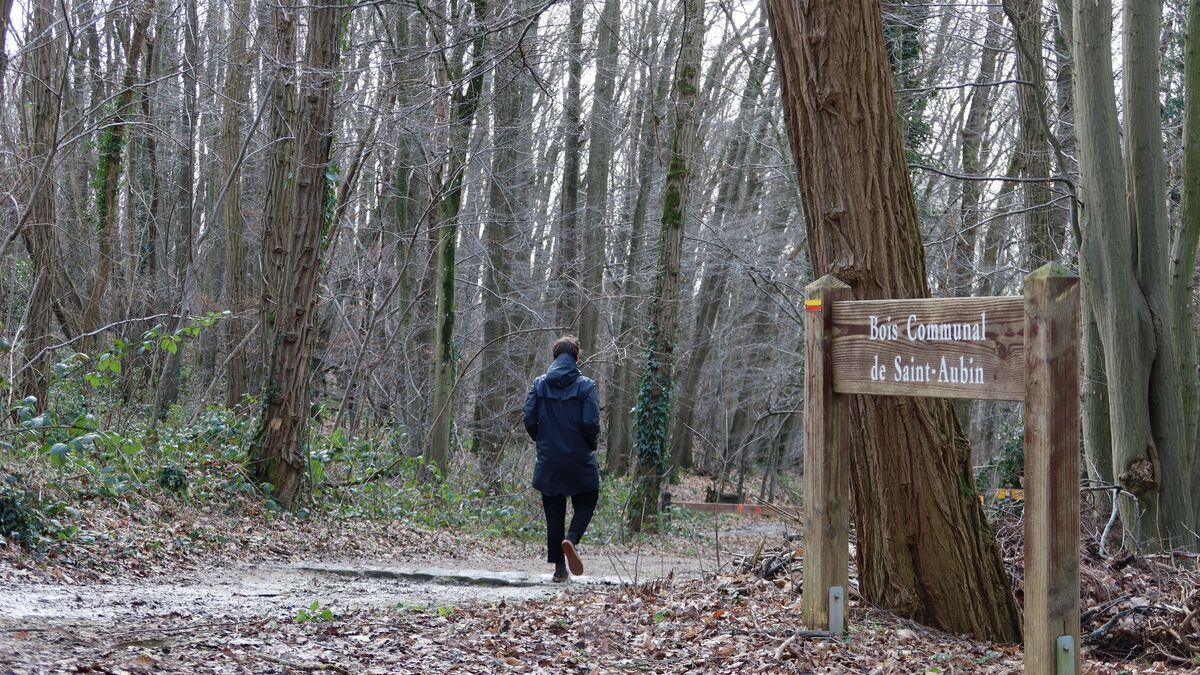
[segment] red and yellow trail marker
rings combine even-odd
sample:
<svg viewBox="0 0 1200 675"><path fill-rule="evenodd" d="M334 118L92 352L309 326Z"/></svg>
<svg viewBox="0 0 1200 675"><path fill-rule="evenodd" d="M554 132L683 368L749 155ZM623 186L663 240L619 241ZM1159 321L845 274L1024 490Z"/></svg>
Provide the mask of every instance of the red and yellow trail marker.
<svg viewBox="0 0 1200 675"><path fill-rule="evenodd" d="M820 312L823 308L823 303L821 299L805 299L805 311L810 312Z"/></svg>

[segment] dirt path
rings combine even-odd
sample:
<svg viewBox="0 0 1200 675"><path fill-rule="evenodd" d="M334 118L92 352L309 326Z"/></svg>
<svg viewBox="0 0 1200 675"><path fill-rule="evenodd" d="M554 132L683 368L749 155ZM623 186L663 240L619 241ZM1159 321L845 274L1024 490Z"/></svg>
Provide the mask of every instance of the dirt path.
<svg viewBox="0 0 1200 675"><path fill-rule="evenodd" d="M754 546L762 537L778 537L784 526L771 520L732 518L720 536L720 549L716 537L662 541L662 550L655 550L653 541L634 548L611 545L583 546L587 574L566 584L553 584L539 547L517 543L485 551L465 549L457 557L407 558L402 554L389 557L298 557L284 562L221 564L166 576L143 579L120 578L108 583L75 584L54 576L31 577L27 575L0 577L0 672L53 672L84 664L104 666L114 654L127 648L179 643L178 634L193 634L199 626L259 621L290 622L314 601L337 617L423 608L446 613L460 607L509 604L588 592L592 589L664 578L698 578L730 563L732 551Z"/></svg>

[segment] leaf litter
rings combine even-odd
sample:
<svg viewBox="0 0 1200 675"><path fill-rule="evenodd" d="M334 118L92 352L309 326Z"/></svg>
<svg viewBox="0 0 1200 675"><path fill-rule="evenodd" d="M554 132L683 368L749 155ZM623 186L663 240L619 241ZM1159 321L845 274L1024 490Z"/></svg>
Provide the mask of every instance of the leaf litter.
<svg viewBox="0 0 1200 675"><path fill-rule="evenodd" d="M656 673L799 672L912 673L1009 673L1022 671L1020 646L996 644L934 630L869 606L852 592L848 637L832 640L800 622L803 540L785 533L766 534L760 520L727 518L720 539L742 555L722 553L726 566L673 564L664 575L639 574L640 584L541 586L530 596L494 595L479 587L455 588L310 574L281 590L251 579L300 560L341 560L363 564L418 559L538 569L539 546L504 540L463 543L455 532L423 530L397 521L300 522L284 517L264 528L261 515L168 506L171 512L124 513L120 508L92 513L89 528L112 533L110 538L59 548L53 557L35 561L15 547L0 546L0 604L5 591L42 589L42 613L0 616L0 672L148 673L152 672L581 673L633 672ZM1084 673L1191 672L1200 635L1200 578L1193 555L1099 558L1093 533L1085 543L1083 573ZM994 526L1020 598L1020 520L994 513ZM593 565L608 556L612 568L637 564L647 551L593 545L584 549ZM666 536L654 543L682 549L688 542ZM426 593L421 602L396 601L407 592ZM176 588L175 596L156 597L155 587ZM204 576L222 578L225 584L196 584ZM200 532L183 543L174 540L181 533Z"/></svg>

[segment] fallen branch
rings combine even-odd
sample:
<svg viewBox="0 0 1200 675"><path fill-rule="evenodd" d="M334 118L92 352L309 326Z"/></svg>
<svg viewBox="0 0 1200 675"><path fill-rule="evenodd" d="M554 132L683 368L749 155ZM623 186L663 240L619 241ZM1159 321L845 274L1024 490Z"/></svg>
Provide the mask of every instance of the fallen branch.
<svg viewBox="0 0 1200 675"><path fill-rule="evenodd" d="M1143 606L1133 607L1119 611L1107 622L1097 629L1088 634L1087 640L1092 641L1098 641L1103 635L1116 626L1120 619L1130 614L1137 613L1150 613L1155 609L1153 606L1145 605Z"/></svg>

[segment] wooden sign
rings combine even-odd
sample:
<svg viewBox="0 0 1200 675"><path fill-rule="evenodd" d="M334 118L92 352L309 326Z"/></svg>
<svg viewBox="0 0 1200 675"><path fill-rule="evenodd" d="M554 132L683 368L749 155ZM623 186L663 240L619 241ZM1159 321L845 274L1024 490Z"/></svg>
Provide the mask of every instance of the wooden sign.
<svg viewBox="0 0 1200 675"><path fill-rule="evenodd" d="M872 394L1003 400L1023 400L1025 391L1024 333L1024 299L1020 297L984 297L978 298L860 301L833 303L831 343L834 393L843 394Z"/></svg>
<svg viewBox="0 0 1200 675"><path fill-rule="evenodd" d="M1036 675L1066 675L1079 672L1079 476L1080 470L1079 279L1061 267L1048 264L1026 277L1024 297L853 301L851 287L829 274L805 288L805 430L804 517L806 541L802 612L807 624L841 634L848 577L850 468L854 439L850 394L925 396L1024 401L1025 438L1025 584L1024 631L1026 672Z"/></svg>

